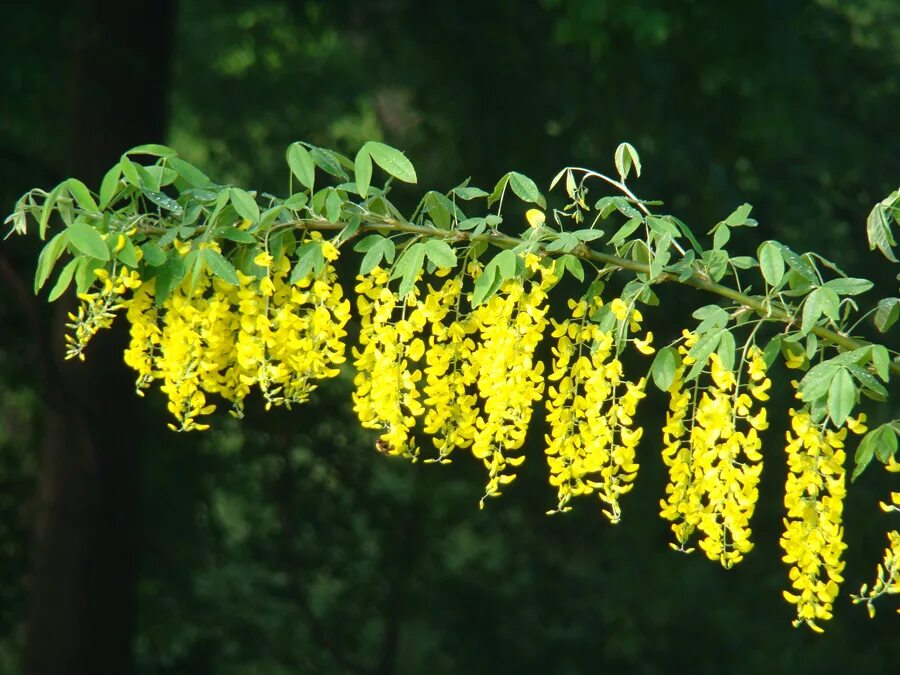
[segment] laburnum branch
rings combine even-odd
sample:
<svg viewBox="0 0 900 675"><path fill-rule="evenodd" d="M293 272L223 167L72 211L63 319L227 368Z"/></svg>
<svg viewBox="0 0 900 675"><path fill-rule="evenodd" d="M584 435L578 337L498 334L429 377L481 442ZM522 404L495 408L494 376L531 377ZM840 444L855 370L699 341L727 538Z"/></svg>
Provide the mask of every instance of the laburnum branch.
<svg viewBox="0 0 900 675"><path fill-rule="evenodd" d="M107 174L96 194L76 179L24 195L7 221L22 235L34 221L43 240L57 219L65 226L47 242L36 265L35 292L51 279L58 261L69 256L49 294L52 302L74 283L81 305L70 317L67 357L84 359L89 339L123 313L132 333L124 362L137 372L138 394L159 382L177 431L203 430L219 399L239 418L249 392L257 389L268 406L304 403L322 379L337 376L347 351L345 327L354 312L339 281L335 262L349 246L363 255L354 291L359 337L352 353L355 368L353 405L361 424L379 434L374 446L384 454L418 459L420 437L430 437L438 456L424 461L446 462L465 448L489 471L482 506L514 480L534 407L542 401L548 425L545 454L559 514L580 497L594 494L612 524L622 517L621 498L631 489L639 468L637 449L645 430L635 419L649 379L669 397L661 454L670 477L659 515L671 523L675 550L690 552L696 547L728 569L753 549L751 526L763 463L761 432L768 428L769 370L777 359L804 373L797 383L787 436L783 560L791 566L786 600L797 607L797 620L816 630L830 617L844 571L842 505L846 491L847 433L865 434L854 455L853 480L875 459L896 472L900 420L887 420L869 431L860 399L888 400L891 375L900 375L898 352L853 334L866 318L884 334L900 319L900 298L887 297L862 314L854 298L874 287L871 281L846 276L836 264L813 252L798 254L778 241L761 242L756 257L731 255L725 248L734 229L756 226L745 203L713 227L708 249L678 217L653 213L660 203L639 199L625 181L642 170L637 150L623 142L614 153L618 179L581 167L565 167L552 182L564 184L566 204L552 210L532 180L516 171L505 174L490 193L464 183L445 193L428 191L408 218L388 200L391 180L416 183L415 170L404 154L382 143L368 142L352 159L305 142L287 148L291 195L285 199L218 184L163 145L132 148ZM691 315L698 322L658 349L638 307L658 304L653 288L662 282L692 287L729 301L700 307ZM867 221L868 245L895 263L893 227L900 222L900 190L876 205ZM873 585L852 597L873 612L875 599L900 591L900 533L893 531ZM567 274L588 286L559 321L549 318L548 292ZM629 349L654 357L647 376L628 378L621 357ZM511 235L502 208L514 197L526 205L524 230ZM547 331L554 344L547 374L534 352ZM616 189L588 205L590 180ZM616 272L631 276L616 294L605 290L605 282ZM486 214L468 218L459 204L486 201ZM375 165L390 176L382 189L371 185ZM900 492L893 492L881 509L900 512ZM156 161L143 165L133 158L150 155ZM761 279L764 293L749 292ZM616 225L612 236L598 228Z"/></svg>

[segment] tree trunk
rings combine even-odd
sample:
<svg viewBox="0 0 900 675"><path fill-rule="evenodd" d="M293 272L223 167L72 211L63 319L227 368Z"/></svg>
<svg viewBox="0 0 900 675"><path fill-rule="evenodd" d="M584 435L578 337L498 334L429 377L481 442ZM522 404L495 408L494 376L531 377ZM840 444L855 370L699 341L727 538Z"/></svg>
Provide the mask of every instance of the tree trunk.
<svg viewBox="0 0 900 675"><path fill-rule="evenodd" d="M38 341L45 374L43 382L44 425L38 507L24 663L26 675L128 674L133 670L132 645L136 622L136 588L138 559L140 411L131 378L121 360L126 335L120 326L97 336L87 352L87 363L62 362L65 307L60 302L48 336ZM174 0L156 1L138 17L97 0L71 4L72 46L69 62L60 66L69 73L67 104L72 135L67 140L69 162L64 171L97 188L105 170L131 145L162 140L166 128L168 76L174 24Z"/></svg>

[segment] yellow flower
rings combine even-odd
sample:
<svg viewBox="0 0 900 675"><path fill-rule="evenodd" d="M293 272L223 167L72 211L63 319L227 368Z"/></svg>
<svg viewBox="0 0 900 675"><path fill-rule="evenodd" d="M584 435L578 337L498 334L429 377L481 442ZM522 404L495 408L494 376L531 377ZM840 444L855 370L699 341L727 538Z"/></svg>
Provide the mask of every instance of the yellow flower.
<svg viewBox="0 0 900 675"><path fill-rule="evenodd" d="M541 210L532 208L526 212L526 218L531 228L537 228L544 224L546 218L544 213Z"/></svg>
<svg viewBox="0 0 900 675"><path fill-rule="evenodd" d="M651 344L653 340L653 333L649 331L643 340L639 339L635 339L634 342L636 349L641 353L645 355L652 355L655 351Z"/></svg>
<svg viewBox="0 0 900 675"><path fill-rule="evenodd" d="M262 251L254 257L253 262L257 265L261 267L267 268L271 266L273 259L272 255L266 251Z"/></svg>

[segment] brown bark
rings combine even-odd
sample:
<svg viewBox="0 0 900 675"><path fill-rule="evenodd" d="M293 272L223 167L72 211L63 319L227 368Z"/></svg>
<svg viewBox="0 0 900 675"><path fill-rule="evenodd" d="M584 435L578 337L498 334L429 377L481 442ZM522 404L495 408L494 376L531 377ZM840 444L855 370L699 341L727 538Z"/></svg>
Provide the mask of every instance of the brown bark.
<svg viewBox="0 0 900 675"><path fill-rule="evenodd" d="M125 336L121 329L97 336L87 352L87 363L62 363L65 308L62 303L56 309L49 334L35 340L44 375L42 386L44 408L41 468L24 664L25 674L126 674L133 670L132 645L136 620L136 586L138 562L140 409L121 357ZM98 0L71 4L72 46L69 62L60 66L68 73L69 162L62 170L97 188L105 170L131 145L162 140L166 125L166 101L175 2L168 0L142 6L140 16Z"/></svg>

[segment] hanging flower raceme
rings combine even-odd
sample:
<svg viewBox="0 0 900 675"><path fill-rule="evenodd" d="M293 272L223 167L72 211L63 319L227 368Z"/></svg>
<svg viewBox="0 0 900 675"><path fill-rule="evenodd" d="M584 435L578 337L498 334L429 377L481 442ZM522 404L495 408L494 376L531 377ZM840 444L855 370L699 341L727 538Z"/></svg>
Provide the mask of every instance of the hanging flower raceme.
<svg viewBox="0 0 900 675"><path fill-rule="evenodd" d="M633 418L638 403L644 396L644 377L635 383L625 380L613 333L588 319L604 305L598 295L589 302L569 300L571 316L560 323L553 322L556 345L553 349L553 369L548 379L556 384L550 386L546 406L550 432L546 437L546 451L550 472L550 484L557 488L558 505L554 512L570 510L568 503L575 496L596 493L605 506L604 513L615 524L620 518L619 497L631 490L638 468L635 451L644 429L634 426ZM626 307L619 320L628 319L639 328L639 313ZM646 351L650 340L644 338L637 347Z"/></svg>
<svg viewBox="0 0 900 675"><path fill-rule="evenodd" d="M337 249L314 232L310 239L320 243L325 261L319 272L313 271L292 283L286 279L291 265L285 254L274 260L268 253L260 253L254 261L266 271L262 278L237 271L237 286L203 271L179 284L158 307L155 301L155 279L142 285L136 291L128 309L131 337L124 361L138 372L137 385L139 394L155 380L162 380L161 390L169 397L168 407L178 423L169 426L177 431L202 430L209 426L196 420L214 411L216 406L206 400L208 395L218 395L232 403L232 413L241 416L245 397L257 385L270 405L289 405L307 400L317 380L335 376L344 358L344 327L350 316L350 306L337 282L333 262L337 257ZM219 253L217 243L200 244Z"/></svg>
<svg viewBox="0 0 900 675"><path fill-rule="evenodd" d="M870 589L867 584L863 584L858 595L852 597L854 603L865 602L870 617L874 617L875 613L874 602L882 596L890 594L900 594L900 531L895 530L887 533L888 545L884 552L883 561L876 567L876 578ZM890 502L880 502L881 509L887 513L900 513L900 492L890 492ZM887 470L894 473L900 472L900 464L892 456L886 465ZM900 606L896 611L900 614Z"/></svg>
<svg viewBox="0 0 900 675"><path fill-rule="evenodd" d="M486 498L500 495L502 487L516 479L513 470L524 461L524 456L511 454L523 445L535 401L539 400L543 392L543 363L535 359L534 352L541 339L546 322L546 290L554 281L551 270L539 265L535 256L525 262L541 279L514 277L502 283L496 293L472 311L472 319L478 329L477 341L471 355L471 366L477 374L477 389L480 405L472 443L472 454L483 462L489 473L485 494L480 503L482 508Z"/></svg>
<svg viewBox="0 0 900 675"><path fill-rule="evenodd" d="M786 600L798 607L794 626L805 623L816 632L823 632L817 622L831 619L832 605L838 593L844 567L842 556L845 549L842 522L846 472L844 466L846 456L844 448L848 428L830 429L827 421L815 422L808 409L790 410L791 428L787 433L787 452L788 470L784 501L786 509L785 530L780 542L785 553L782 560L790 565L791 590L783 593ZM849 419L846 426L857 433L866 431L861 419Z"/></svg>
<svg viewBox="0 0 900 675"><path fill-rule="evenodd" d="M424 412L418 385L423 373L417 365L425 353L425 345L421 337L427 321L425 306L415 285L404 300L399 300L389 286L390 275L387 270L377 267L368 274L358 277L357 294L357 306L361 321L359 341L360 349L353 349L357 374L355 378L354 408L363 426L381 432L376 447L386 454L416 458L419 452L413 433L416 421Z"/></svg>
<svg viewBox="0 0 900 675"><path fill-rule="evenodd" d="M128 305L130 300L125 297L128 292L136 289L142 284L137 271L113 265L112 272L104 268L94 269L95 284L92 289L78 295L79 305L75 313L69 313L67 327L71 332L64 336L67 344L66 359L76 358L85 361L84 349L96 333L111 326L117 311Z"/></svg>
<svg viewBox="0 0 900 675"><path fill-rule="evenodd" d="M461 313L462 289L462 278L458 276L447 279L438 289L429 288L429 294L425 301L425 310L431 332L426 357L424 397L427 411L424 420L424 431L431 436L438 453L437 459L425 461L450 462L449 457L454 448L465 448L471 446L475 433L478 414L478 399L475 386L479 373L472 367L472 356L479 327L472 313Z"/></svg>
<svg viewBox="0 0 900 675"><path fill-rule="evenodd" d="M754 403L768 400L769 381L762 352L754 344L749 347L744 362L749 383L742 385L732 370L725 367L717 352L709 356L708 385L702 387L698 378L688 389L684 380L686 368L695 363L689 352L698 339L686 330L679 351L682 359L669 389L670 405L664 430L663 459L669 470L668 498L661 502L661 516L672 522L678 550L691 552L688 542L697 529L703 534L698 544L709 558L728 568L741 560L752 547L750 522L758 497L758 481L762 469L761 442L757 433L768 427L765 407L754 413Z"/></svg>

